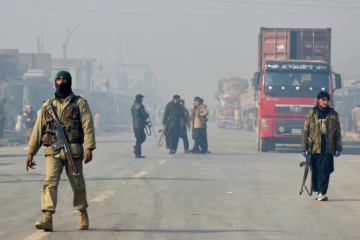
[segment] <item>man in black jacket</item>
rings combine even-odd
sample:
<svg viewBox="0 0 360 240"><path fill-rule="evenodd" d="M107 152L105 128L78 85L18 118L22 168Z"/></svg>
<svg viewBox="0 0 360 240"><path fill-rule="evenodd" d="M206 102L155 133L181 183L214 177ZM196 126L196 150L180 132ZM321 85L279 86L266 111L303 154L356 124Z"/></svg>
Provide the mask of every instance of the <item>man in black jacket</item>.
<svg viewBox="0 0 360 240"><path fill-rule="evenodd" d="M180 104L180 96L178 95L174 95L173 100L166 105L163 118L163 123L165 129L166 126L166 133L165 131L167 149L170 149L170 154L175 154L177 150L179 139L181 135L181 119L183 120L186 125L187 123L187 119L184 113L183 107Z"/></svg>
<svg viewBox="0 0 360 240"><path fill-rule="evenodd" d="M146 125L146 121L149 117L148 113L145 110L145 108L142 103L143 99L144 96L140 94L136 94L135 100L131 108L132 115L133 119L133 124L134 132L136 139L136 144L134 147L135 158L145 158L145 157L141 155L141 147L142 143L144 143L146 139L145 129Z"/></svg>

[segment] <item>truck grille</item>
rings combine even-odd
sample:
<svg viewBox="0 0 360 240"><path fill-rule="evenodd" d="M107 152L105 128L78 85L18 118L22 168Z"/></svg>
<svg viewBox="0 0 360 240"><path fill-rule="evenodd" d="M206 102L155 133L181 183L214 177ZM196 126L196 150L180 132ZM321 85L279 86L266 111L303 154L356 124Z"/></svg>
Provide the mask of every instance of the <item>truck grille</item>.
<svg viewBox="0 0 360 240"><path fill-rule="evenodd" d="M303 132L304 125L305 119L303 120L297 120L288 119L284 120L275 120L276 130L277 133L281 133L278 131L279 127L284 127L285 131L284 130L283 134L302 134Z"/></svg>
<svg viewBox="0 0 360 240"><path fill-rule="evenodd" d="M295 105L276 105L275 109L276 113L285 114L307 114L312 108L313 110L313 106Z"/></svg>

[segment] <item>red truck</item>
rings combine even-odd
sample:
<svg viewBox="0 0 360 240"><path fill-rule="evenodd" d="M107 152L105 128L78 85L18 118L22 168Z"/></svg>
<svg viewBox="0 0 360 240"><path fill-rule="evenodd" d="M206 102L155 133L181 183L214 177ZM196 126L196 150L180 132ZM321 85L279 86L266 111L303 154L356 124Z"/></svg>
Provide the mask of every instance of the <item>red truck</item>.
<svg viewBox="0 0 360 240"><path fill-rule="evenodd" d="M333 97L335 89L341 89L341 76L333 72L330 65L331 59L331 29L279 28L261 28L258 40L258 72L255 72L252 80L255 91L255 115L254 128L256 136L256 147L260 152L274 151L277 143L286 144L297 144L301 142L303 128L306 115L316 104L316 97L319 92L324 90L328 91L331 97L330 105L333 106Z"/></svg>

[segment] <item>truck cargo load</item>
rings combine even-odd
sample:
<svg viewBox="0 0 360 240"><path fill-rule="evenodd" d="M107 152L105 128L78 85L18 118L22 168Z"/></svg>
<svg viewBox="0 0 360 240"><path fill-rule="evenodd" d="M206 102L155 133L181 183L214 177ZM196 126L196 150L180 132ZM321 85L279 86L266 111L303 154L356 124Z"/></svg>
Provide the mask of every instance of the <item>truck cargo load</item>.
<svg viewBox="0 0 360 240"><path fill-rule="evenodd" d="M215 97L218 101L218 103L216 111L218 127L221 128L229 127L230 126L239 129L240 125L240 111L239 113L240 104L239 102L240 94L244 92L248 87L248 80L243 78L235 77L224 78L220 80L219 79L218 88L216 92Z"/></svg>
<svg viewBox="0 0 360 240"><path fill-rule="evenodd" d="M305 60L317 60L324 61L331 64L331 28L318 29L308 28L263 28L260 29L259 39L258 56L258 70L260 70L266 60L271 59L286 60L284 59Z"/></svg>

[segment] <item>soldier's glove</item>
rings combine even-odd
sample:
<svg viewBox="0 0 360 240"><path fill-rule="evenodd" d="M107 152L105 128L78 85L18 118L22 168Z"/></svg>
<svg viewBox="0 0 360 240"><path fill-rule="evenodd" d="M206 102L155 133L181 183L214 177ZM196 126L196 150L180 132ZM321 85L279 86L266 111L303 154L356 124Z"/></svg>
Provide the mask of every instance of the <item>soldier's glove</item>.
<svg viewBox="0 0 360 240"><path fill-rule="evenodd" d="M307 152L308 151L302 151L302 156L303 154L304 158L306 158Z"/></svg>
<svg viewBox="0 0 360 240"><path fill-rule="evenodd" d="M336 151L334 155L336 156L334 157L339 157L341 155L341 151Z"/></svg>

